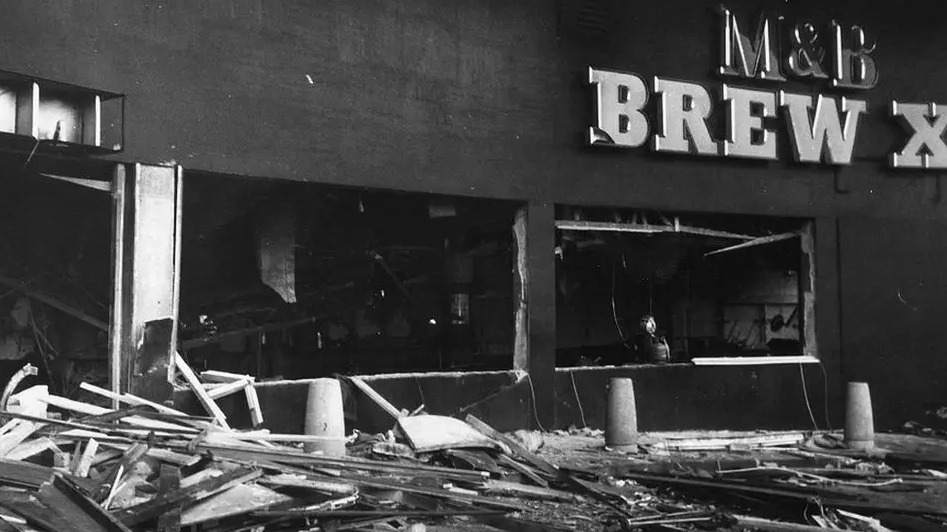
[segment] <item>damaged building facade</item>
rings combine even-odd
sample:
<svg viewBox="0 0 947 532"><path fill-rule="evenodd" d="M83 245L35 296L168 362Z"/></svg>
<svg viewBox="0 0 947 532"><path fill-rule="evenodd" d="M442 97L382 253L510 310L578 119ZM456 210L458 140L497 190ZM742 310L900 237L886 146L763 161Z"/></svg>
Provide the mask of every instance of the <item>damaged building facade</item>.
<svg viewBox="0 0 947 532"><path fill-rule="evenodd" d="M0 126L2 137L2 358L6 377L30 359L64 396L87 382L163 401L174 394L167 370L175 352L196 368L254 375L268 427L299 432L309 378L358 374L396 406L442 414L474 413L501 428L602 426L607 382L614 376L634 377L642 429L838 427L845 381L870 382L878 424L896 425L942 398L936 369L945 335L937 309L946 296L942 169L947 166L940 44L917 2L894 14L869 2L730 2L726 6L677 0L655 3L567 0L556 2L287 2L41 3L10 0L0 23L5 39L0 55ZM353 394L346 415L353 426L371 427L385 415Z"/></svg>

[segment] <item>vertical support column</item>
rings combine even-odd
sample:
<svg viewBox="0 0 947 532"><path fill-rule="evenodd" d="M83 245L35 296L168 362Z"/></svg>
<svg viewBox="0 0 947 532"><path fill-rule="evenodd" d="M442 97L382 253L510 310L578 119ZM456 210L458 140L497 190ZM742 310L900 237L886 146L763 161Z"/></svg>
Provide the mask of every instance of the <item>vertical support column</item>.
<svg viewBox="0 0 947 532"><path fill-rule="evenodd" d="M177 344L177 323L180 280L181 186L183 174L180 167L134 165L117 165L113 182L113 274L112 319L110 337L111 388L117 393L128 392L159 402L170 399L172 391L170 380L173 354Z"/></svg>
<svg viewBox="0 0 947 532"><path fill-rule="evenodd" d="M536 423L536 417L544 428L554 427L556 411L555 386L556 330L555 285L555 220L554 205L545 203L531 202L516 212L513 227L515 244L514 269L514 316L515 322L514 369L528 371L534 398L531 406L536 412L535 419L531 415L530 423Z"/></svg>
<svg viewBox="0 0 947 532"><path fill-rule="evenodd" d="M834 217L820 217L815 220L815 282L818 294L816 319L818 324L816 328L816 336L818 340L818 350L817 355L825 371L824 375L818 376L827 379L829 395L827 399L831 418L834 422L827 423L834 428L841 427L844 412L845 394L843 375L844 354L842 350L842 340L843 336L841 310L842 280L840 274L839 220ZM814 374L814 369L806 374Z"/></svg>
<svg viewBox="0 0 947 532"><path fill-rule="evenodd" d="M111 247L112 281L112 291L110 309L109 353L110 389L115 393L121 393L122 367L121 355L123 343L123 321L125 305L124 272L125 250L124 243L126 210L125 203L126 196L125 173L122 166L116 166L112 181L112 243ZM119 409L119 403L117 399L112 399L112 409Z"/></svg>
<svg viewBox="0 0 947 532"><path fill-rule="evenodd" d="M803 344L803 353L808 356L818 356L815 315L816 265L814 233L814 223L810 221L804 224L801 236L801 260L799 280L800 288L800 321Z"/></svg>

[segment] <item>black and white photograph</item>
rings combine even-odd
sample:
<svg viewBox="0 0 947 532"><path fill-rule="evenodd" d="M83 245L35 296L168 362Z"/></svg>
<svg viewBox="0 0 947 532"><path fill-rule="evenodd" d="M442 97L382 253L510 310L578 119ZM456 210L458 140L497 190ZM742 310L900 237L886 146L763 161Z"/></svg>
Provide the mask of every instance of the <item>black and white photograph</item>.
<svg viewBox="0 0 947 532"><path fill-rule="evenodd" d="M0 5L0 532L947 532L947 219L947 4L931 0L5 0Z"/></svg>

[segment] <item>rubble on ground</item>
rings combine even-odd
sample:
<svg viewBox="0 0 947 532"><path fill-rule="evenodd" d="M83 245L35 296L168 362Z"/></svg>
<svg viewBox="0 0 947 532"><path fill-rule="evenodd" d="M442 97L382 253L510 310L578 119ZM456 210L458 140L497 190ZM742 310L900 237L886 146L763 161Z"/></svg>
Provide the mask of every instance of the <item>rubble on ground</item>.
<svg viewBox="0 0 947 532"><path fill-rule="evenodd" d="M184 373L210 415L194 416L127 394L120 395L85 384L85 392L120 404L118 410L54 395L40 385L3 398L0 420L0 531L167 531L394 530L418 532L428 530L582 531L750 529L797 532L825 529L888 532L947 530L947 442L931 436L878 434L878 447L867 451L848 450L837 432L689 433L641 434L639 453L628 455L604 452L601 431L573 427L570 431L500 433L471 414L459 419L391 409L393 430L380 434L351 433L344 457L304 452L303 445L318 437L229 428L214 400L225 394L243 392L258 424L263 422L250 377L211 372L198 375ZM369 397L388 405L379 394Z"/></svg>

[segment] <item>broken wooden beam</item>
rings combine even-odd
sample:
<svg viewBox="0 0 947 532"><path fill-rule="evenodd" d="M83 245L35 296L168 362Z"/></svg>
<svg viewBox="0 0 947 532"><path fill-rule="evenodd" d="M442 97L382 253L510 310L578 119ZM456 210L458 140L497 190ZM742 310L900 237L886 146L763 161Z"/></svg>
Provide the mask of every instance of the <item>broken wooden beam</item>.
<svg viewBox="0 0 947 532"><path fill-rule="evenodd" d="M0 479L3 483L30 489L38 489L43 483L48 481L53 476L54 470L50 467L24 462L0 458Z"/></svg>
<svg viewBox="0 0 947 532"><path fill-rule="evenodd" d="M165 512L181 505L193 504L240 484L256 479L262 474L260 470L255 468L240 468L215 477L210 478L190 486L176 490L130 508L124 509L115 513L116 517L127 526L135 526L155 519Z"/></svg>
<svg viewBox="0 0 947 532"><path fill-rule="evenodd" d="M103 331L108 332L109 328L107 324L103 321L93 317L88 314L30 288L19 281L2 276L0 276L0 284L10 287L35 300L45 304Z"/></svg>
<svg viewBox="0 0 947 532"><path fill-rule="evenodd" d="M768 532L824 532L828 529L817 526L769 520L752 516L740 515L733 515L736 525L742 529L749 529L760 530Z"/></svg>
<svg viewBox="0 0 947 532"><path fill-rule="evenodd" d="M101 503L108 500L120 483L124 475L129 471L133 464L142 458L148 450L149 446L143 443L139 443L132 446L124 453L119 461L97 482L92 491L93 499L97 502ZM109 506L105 503L105 507Z"/></svg>
<svg viewBox="0 0 947 532"><path fill-rule="evenodd" d="M240 448L207 444L197 444L196 450L211 453L217 457L253 463L268 461L312 467L318 467L334 469L340 468L369 471L411 473L428 473L445 478L451 478L472 481L479 481L489 476L487 472L458 470L450 468L418 464L408 464L351 457L330 457L306 453L296 450Z"/></svg>
<svg viewBox="0 0 947 532"><path fill-rule="evenodd" d="M51 406L65 410L82 414L86 416L100 416L120 412L106 408L53 395L39 398L39 400ZM131 413L120 417L121 421L132 426L163 431L190 433L199 432L195 428L179 424L145 418Z"/></svg>
<svg viewBox="0 0 947 532"><path fill-rule="evenodd" d="M226 383L245 380L252 382L255 382L255 377L244 374L239 374L215 370L205 370L200 373L201 380L211 383Z"/></svg>
<svg viewBox="0 0 947 532"><path fill-rule="evenodd" d="M395 407L363 380L359 377L353 376L348 378L355 386L384 411L396 420L406 416L399 409Z"/></svg>
<svg viewBox="0 0 947 532"><path fill-rule="evenodd" d="M533 499L568 502L577 500L578 496L571 492L528 485L519 483L493 479L489 479L479 486L479 489L485 493L503 495Z"/></svg>
<svg viewBox="0 0 947 532"><path fill-rule="evenodd" d="M506 445L515 455L541 470L545 473L554 477L558 476L559 472L558 468L525 448L522 444L497 431L485 423L473 416L468 414L465 419L468 424L485 435Z"/></svg>
<svg viewBox="0 0 947 532"><path fill-rule="evenodd" d="M238 381L233 381L217 386L210 388L205 388L208 396L209 397L214 400L239 392L243 391L246 387L251 385L250 380L236 380Z"/></svg>
<svg viewBox="0 0 947 532"><path fill-rule="evenodd" d="M97 452L99 445L98 441L93 438L91 438L85 446L77 461L73 465L73 474L78 477L83 478L88 476L90 468ZM77 444L76 446L77 450L81 447Z"/></svg>
<svg viewBox="0 0 947 532"><path fill-rule="evenodd" d="M180 469L167 464L162 464L159 471L158 490L157 497L166 497L180 489L181 477ZM176 506L172 506L163 512L158 518L157 529L158 532L179 532L181 529L182 504Z"/></svg>
<svg viewBox="0 0 947 532"><path fill-rule="evenodd" d="M516 461L505 454L502 454L497 457L497 463L503 465L512 469L519 473L541 487L548 487L548 482L529 467Z"/></svg>
<svg viewBox="0 0 947 532"><path fill-rule="evenodd" d="M230 426L226 423L226 416L213 399L207 393L204 389L199 379L180 354L175 351L174 358L175 364L178 370L188 383L200 402L209 413L215 418L215 422L225 429L230 430Z"/></svg>
<svg viewBox="0 0 947 532"><path fill-rule="evenodd" d="M51 481L43 484L38 493L39 498L48 506L67 519L81 530L89 532L131 532L128 528L114 518L100 506L81 492L77 486L58 473Z"/></svg>
<svg viewBox="0 0 947 532"><path fill-rule="evenodd" d="M244 389L251 418L252 427L258 427L262 425L264 421L262 410L256 389L252 384L244 388Z"/></svg>

